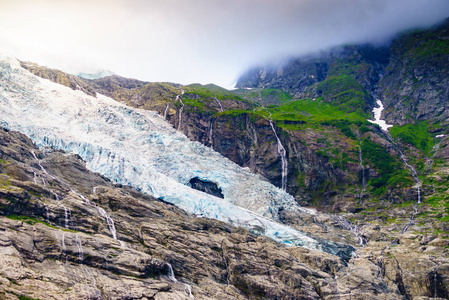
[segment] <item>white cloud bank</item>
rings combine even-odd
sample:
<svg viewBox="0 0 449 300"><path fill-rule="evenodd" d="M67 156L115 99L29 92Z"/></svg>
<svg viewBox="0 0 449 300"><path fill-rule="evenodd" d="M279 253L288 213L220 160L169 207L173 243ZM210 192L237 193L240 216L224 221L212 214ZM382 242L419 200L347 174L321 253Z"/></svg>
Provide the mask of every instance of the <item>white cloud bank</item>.
<svg viewBox="0 0 449 300"><path fill-rule="evenodd" d="M186 84L195 82L206 83L212 82L224 86L229 86L239 74L254 64L290 55L298 55L344 43L372 41L377 42L387 39L397 32L412 27L428 26L449 16L449 1L445 0L132 0L26 0L0 1L0 48L9 49L20 59L32 61L74 73L107 69L123 76L150 81L168 81Z"/></svg>

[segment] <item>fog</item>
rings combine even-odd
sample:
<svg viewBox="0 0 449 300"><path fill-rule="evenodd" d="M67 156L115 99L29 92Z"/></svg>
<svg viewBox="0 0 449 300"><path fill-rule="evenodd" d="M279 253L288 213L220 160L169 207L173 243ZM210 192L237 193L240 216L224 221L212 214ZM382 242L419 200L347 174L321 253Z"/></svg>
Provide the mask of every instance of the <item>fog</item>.
<svg viewBox="0 0 449 300"><path fill-rule="evenodd" d="M72 73L108 70L120 75L150 81L167 81L185 84L192 83L214 83L229 88L239 74L253 65L308 53L341 44L364 42L382 43L398 32L411 28L429 26L449 16L449 1L445 0L130 0L26 0L0 1L0 49L13 53L17 58L64 70Z"/></svg>

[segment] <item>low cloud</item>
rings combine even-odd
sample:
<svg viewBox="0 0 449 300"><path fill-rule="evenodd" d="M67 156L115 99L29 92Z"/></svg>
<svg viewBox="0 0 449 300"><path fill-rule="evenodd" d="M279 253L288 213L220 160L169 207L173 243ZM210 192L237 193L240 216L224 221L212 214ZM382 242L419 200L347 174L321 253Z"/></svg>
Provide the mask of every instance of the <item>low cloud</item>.
<svg viewBox="0 0 449 300"><path fill-rule="evenodd" d="M62 69L72 73L107 69L121 75L151 81L169 81L187 84L194 82L207 83L212 82L228 87L239 74L252 65L292 55L300 55L344 43L367 42L383 42L398 32L413 27L429 26L449 16L449 1L445 0L218 0L108 0L71 0L67 1L51 0L0 1L0 48L9 48L20 59L34 61L41 64Z"/></svg>

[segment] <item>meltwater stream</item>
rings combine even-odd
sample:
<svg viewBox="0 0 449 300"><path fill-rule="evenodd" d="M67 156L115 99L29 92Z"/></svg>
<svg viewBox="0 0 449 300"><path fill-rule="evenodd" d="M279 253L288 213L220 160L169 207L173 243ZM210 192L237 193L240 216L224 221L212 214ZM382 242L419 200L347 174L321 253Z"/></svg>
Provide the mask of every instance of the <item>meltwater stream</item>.
<svg viewBox="0 0 449 300"><path fill-rule="evenodd" d="M282 190L286 191L287 189L287 185L288 165L288 161L286 155L286 151L281 142L277 134L273 124L271 120L269 122L273 132L277 140L278 147L277 148L279 154L281 158L281 186Z"/></svg>
<svg viewBox="0 0 449 300"><path fill-rule="evenodd" d="M168 123L156 112L132 108L101 95L96 98L37 77L22 68L16 59L0 55L0 126L21 132L29 136L37 146L42 148L49 147L80 155L86 162L86 166L91 170L101 174L116 183L129 186L173 204L193 214L216 219L236 225L245 227L284 243L312 248L335 254L351 255L352 247L316 239L309 237L297 230L277 222L280 210L311 212L298 206L292 196L237 165L211 149L197 142L193 142ZM192 178L215 183L222 191L224 200L193 189L187 186Z"/></svg>

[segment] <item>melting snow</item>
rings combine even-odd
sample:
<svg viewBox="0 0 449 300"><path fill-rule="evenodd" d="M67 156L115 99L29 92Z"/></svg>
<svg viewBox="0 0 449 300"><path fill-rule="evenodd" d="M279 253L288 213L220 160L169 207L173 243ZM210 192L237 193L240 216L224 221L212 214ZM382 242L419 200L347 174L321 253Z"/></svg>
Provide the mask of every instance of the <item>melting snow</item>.
<svg viewBox="0 0 449 300"><path fill-rule="evenodd" d="M379 107L375 108L373 108L373 112L375 120L367 120L370 122L376 124L380 126L382 130L387 131L389 130L387 129L393 126L393 125L386 124L386 122L385 120L381 120L381 115L384 108L383 104L381 100L377 100L376 103L377 103Z"/></svg>

